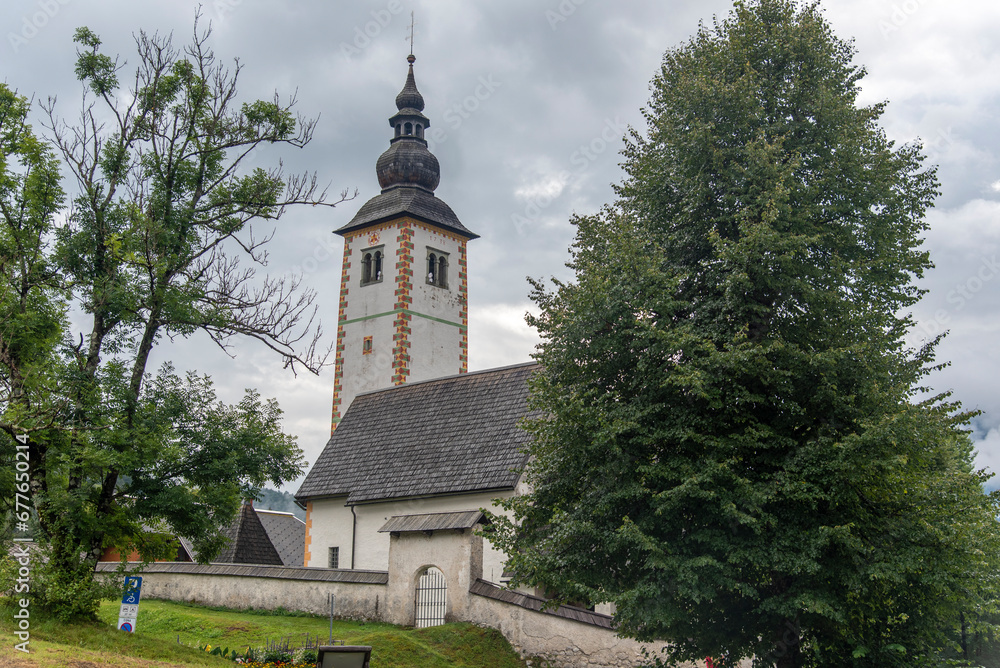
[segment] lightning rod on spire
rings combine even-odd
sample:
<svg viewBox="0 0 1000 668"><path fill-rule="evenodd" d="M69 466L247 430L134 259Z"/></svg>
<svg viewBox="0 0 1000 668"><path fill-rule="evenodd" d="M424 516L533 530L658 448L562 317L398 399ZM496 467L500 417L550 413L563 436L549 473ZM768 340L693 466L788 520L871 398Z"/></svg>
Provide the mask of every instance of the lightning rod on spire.
<svg viewBox="0 0 1000 668"><path fill-rule="evenodd" d="M410 56L414 56L414 34L415 22L414 13L415 12L411 11L411 16L410 35L406 40L410 42Z"/></svg>

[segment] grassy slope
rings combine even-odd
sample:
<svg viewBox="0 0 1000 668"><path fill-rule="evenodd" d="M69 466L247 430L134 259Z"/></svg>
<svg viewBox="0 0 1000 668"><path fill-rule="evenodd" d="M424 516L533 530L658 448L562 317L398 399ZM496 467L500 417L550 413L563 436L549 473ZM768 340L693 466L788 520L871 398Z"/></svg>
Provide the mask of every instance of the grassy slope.
<svg viewBox="0 0 1000 668"><path fill-rule="evenodd" d="M208 644L234 648L263 644L268 639L291 638L293 646L301 643L307 633L325 643L329 633L329 620L321 617L262 614L210 609L164 601L149 600L142 603L137 623L137 634L128 634L115 630L119 603L105 603L100 610L101 623L67 625L31 617L30 656L15 651L11 608L0 608L0 666L21 666L93 668L97 666L198 666L231 667L236 664L200 653L194 646ZM371 645L373 649L371 668L443 668L453 666L469 668L522 668L525 664L518 659L504 638L496 631L465 624L453 624L427 629L410 629L379 623L365 624L334 620L333 637L351 644Z"/></svg>

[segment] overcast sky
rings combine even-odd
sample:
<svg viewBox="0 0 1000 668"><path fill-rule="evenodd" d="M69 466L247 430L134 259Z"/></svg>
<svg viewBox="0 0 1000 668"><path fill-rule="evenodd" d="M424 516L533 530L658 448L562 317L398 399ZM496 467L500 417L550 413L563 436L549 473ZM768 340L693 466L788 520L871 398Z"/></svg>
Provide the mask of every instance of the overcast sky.
<svg viewBox="0 0 1000 668"><path fill-rule="evenodd" d="M303 150L281 152L288 171L315 170L333 192L358 188L358 198L332 209L312 208L289 212L277 225L268 270L277 275L298 271L319 294L320 314L329 337L335 333L342 240L330 232L346 223L363 203L379 192L373 164L388 145L395 96L405 80L410 11L416 14L416 80L434 130L431 148L442 164L441 183L436 192L480 238L469 244L471 370L527 361L537 339L522 321L528 307L526 276L566 278L571 213L590 214L612 199L611 184L621 180L618 155L625 126L645 127L640 113L664 51L687 39L702 22L729 13L731 2L642 0L462 0L349 2L242 0L204 0L202 19L213 27L212 47L221 59L241 59L244 100L297 92L299 112L320 118L314 141ZM919 339L949 328L938 358L952 364L930 378L935 390L951 390L966 408L983 411L973 424L979 464L1000 471L1000 354L996 343L1000 329L1000 134L997 122L1000 87L1000 4L977 1L949 3L926 0L828 0L823 6L837 36L856 39L857 62L867 67L861 103L890 102L881 123L890 137L900 143L921 138L939 171L943 192L931 214L927 246L937 267L921 283L931 291L917 309ZM57 94L59 111L70 118L79 107L81 86L74 78L73 30L85 24L101 36L107 52L135 62L134 32L173 33L176 45L189 40L197 2L6 0L1 9L0 78L36 101ZM236 402L248 386L277 398L286 413L285 430L296 435L310 465L328 438L333 371L295 377L261 346L248 343L237 348L235 361L213 349L206 336L157 350L153 368L163 360L213 375L221 399Z"/></svg>

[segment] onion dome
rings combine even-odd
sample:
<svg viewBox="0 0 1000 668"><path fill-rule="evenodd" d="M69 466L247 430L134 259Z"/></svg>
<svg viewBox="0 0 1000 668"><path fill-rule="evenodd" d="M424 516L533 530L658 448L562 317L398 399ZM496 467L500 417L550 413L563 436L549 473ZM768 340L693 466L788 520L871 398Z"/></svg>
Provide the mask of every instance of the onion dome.
<svg viewBox="0 0 1000 668"><path fill-rule="evenodd" d="M440 180L440 166L435 156L428 150L423 131L430 125L429 119L421 113L424 106L424 100L416 87L413 70L415 58L412 54L408 57L409 69L405 85L396 98L397 113L388 120L395 134L390 142L390 147L379 158L376 165L377 176L383 191L397 186L415 186L433 192Z"/></svg>
<svg viewBox="0 0 1000 668"><path fill-rule="evenodd" d="M408 74L403 88L395 98L397 113L388 119L393 132L389 147L377 160L376 171L382 194L366 202L349 224L336 231L343 234L402 215L409 215L471 239L479 236L464 227L446 203L434 196L434 192L440 181L440 166L436 157L430 152L424 135L431 122L423 113L424 99L416 87L413 66L415 58L411 53L407 59L409 63Z"/></svg>

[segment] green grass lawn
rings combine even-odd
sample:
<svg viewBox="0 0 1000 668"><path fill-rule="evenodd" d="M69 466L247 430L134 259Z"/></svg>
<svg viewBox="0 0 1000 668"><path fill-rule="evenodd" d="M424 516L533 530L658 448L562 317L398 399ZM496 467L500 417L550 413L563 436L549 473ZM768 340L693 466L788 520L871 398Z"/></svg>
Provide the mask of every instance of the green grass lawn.
<svg viewBox="0 0 1000 668"><path fill-rule="evenodd" d="M116 630L119 602L106 602L101 606L99 623L68 625L31 615L29 656L14 650L12 608L0 607L0 630L5 638L0 648L0 666L95 668L99 666L213 666L217 668L237 665L224 659L208 656L196 647L207 644L243 650L249 645L257 646L287 638L295 646L301 645L308 634L313 643L318 635L324 645L329 635L329 618L295 613L251 612L209 608L158 600L144 600L140 607L136 633L130 634ZM406 628L380 623L363 623L334 620L333 637L348 643L373 646L371 668L441 668L453 666L471 668L521 668L525 666L499 632L466 624L451 624L425 629Z"/></svg>

